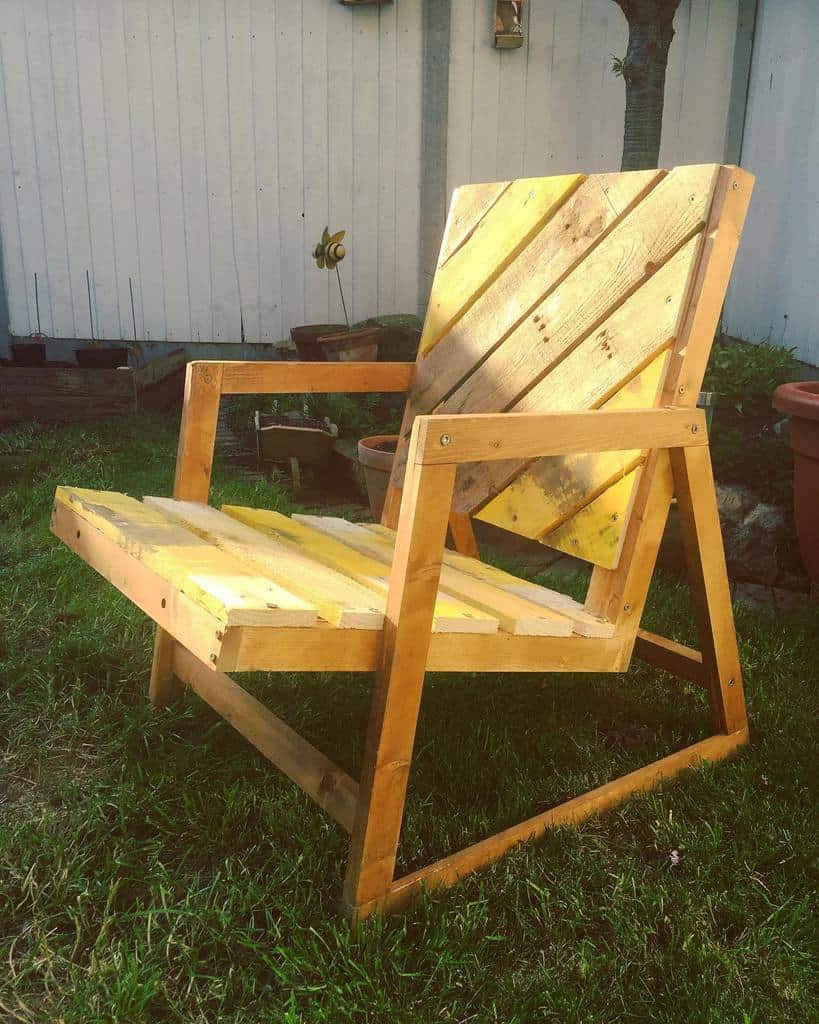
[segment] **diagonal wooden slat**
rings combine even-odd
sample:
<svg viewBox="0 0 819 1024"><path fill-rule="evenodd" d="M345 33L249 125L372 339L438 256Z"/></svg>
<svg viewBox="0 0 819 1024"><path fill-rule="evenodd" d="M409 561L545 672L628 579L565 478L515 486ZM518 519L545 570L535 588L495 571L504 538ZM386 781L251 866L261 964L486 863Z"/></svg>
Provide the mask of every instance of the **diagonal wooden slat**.
<svg viewBox="0 0 819 1024"><path fill-rule="evenodd" d="M700 245L701 234L693 238L621 305L535 388L524 396L514 407L515 412L557 411L598 408L629 379L672 343L685 307L689 277ZM527 467L525 463L504 460L462 467L456 482L454 505L457 512L472 513L501 491Z"/></svg>
<svg viewBox="0 0 819 1024"><path fill-rule="evenodd" d="M551 294L494 351L439 408L443 413L504 411L516 407L521 398L557 366L592 330L609 318L632 293L651 278L693 236L703 229L710 205L716 173L713 165L679 168L669 173Z"/></svg>
<svg viewBox="0 0 819 1024"><path fill-rule="evenodd" d="M418 360L415 378L409 395L402 441L396 454L393 483L402 480L408 432L415 414L432 412L505 337L535 305L542 301L635 204L664 177L666 171L652 170L625 174L603 174L591 176L579 186L541 230L451 328L436 346Z"/></svg>
<svg viewBox="0 0 819 1024"><path fill-rule="evenodd" d="M568 194L583 181L583 175L568 175L552 178L515 180L506 188L462 245L436 272L418 353L426 353L435 345L469 305L480 295L553 214Z"/></svg>
<svg viewBox="0 0 819 1024"><path fill-rule="evenodd" d="M441 267L465 242L481 220L512 182L503 181L464 186L454 191L446 224L437 266Z"/></svg>
<svg viewBox="0 0 819 1024"><path fill-rule="evenodd" d="M544 458L532 464L476 514L476 518L532 539L542 538L548 543L546 535L637 466L644 458L639 449L623 452L606 452ZM664 350L647 367L624 385L601 407L606 410L653 407L657 402L668 360L668 352Z"/></svg>

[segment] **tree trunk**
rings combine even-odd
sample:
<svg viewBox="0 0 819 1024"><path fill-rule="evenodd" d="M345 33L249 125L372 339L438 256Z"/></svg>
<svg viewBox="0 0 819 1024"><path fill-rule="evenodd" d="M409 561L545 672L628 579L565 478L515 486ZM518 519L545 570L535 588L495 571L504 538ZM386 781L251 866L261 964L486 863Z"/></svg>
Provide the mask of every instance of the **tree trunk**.
<svg viewBox="0 0 819 1024"><path fill-rule="evenodd" d="M673 19L680 0L614 0L623 11L629 26L628 50L622 68L626 89L626 99L623 148L621 170L652 169L658 165L664 100L664 92L668 54L674 34Z"/></svg>

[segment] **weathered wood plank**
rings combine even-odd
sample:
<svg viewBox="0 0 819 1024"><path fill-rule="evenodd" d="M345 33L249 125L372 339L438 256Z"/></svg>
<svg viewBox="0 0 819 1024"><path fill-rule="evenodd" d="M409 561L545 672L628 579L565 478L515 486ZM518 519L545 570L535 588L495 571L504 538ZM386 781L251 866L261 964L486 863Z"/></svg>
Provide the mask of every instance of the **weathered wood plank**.
<svg viewBox="0 0 819 1024"><path fill-rule="evenodd" d="M383 623L383 607L379 608L374 593L354 580L319 563L299 550L296 546L284 543L206 505L147 496L144 503L156 510L170 521L179 523L199 537L209 546L234 558L250 572L256 572L292 594L296 594L330 624L343 629L379 629Z"/></svg>
<svg viewBox="0 0 819 1024"><path fill-rule="evenodd" d="M221 512L282 543L290 543L306 556L372 590L375 604L383 613L389 584L390 561L375 559L360 551L354 549L327 533L274 511L224 505ZM496 632L498 621L491 616L476 613L476 609L439 590L433 621L433 632Z"/></svg>
<svg viewBox="0 0 819 1024"><path fill-rule="evenodd" d="M714 164L674 169L639 203L547 298L530 311L524 320L440 407L441 412L501 411L513 408L524 394L530 392L580 341L612 315L625 299L646 282L706 224L717 171ZM689 262L697 257L697 247L687 252Z"/></svg>
<svg viewBox="0 0 819 1024"><path fill-rule="evenodd" d="M521 179L511 182L461 246L436 272L418 353L424 354L434 347L469 305L482 293L541 228L583 179L583 175L567 175L551 178Z"/></svg>
<svg viewBox="0 0 819 1024"><path fill-rule="evenodd" d="M454 191L441 245L438 262L438 267L442 266L465 242L481 220L512 182L506 181L463 186Z"/></svg>
<svg viewBox="0 0 819 1024"><path fill-rule="evenodd" d="M661 352L671 347L684 311L692 264L701 236L695 236L651 278L625 301L608 319L589 335L537 385L514 405L512 412L526 412L594 409L600 406L637 372L646 366ZM521 457L498 465L487 463L461 471L456 482L455 509L461 512L471 512L496 495L526 467ZM637 444L626 441L624 450L633 450Z"/></svg>
<svg viewBox="0 0 819 1024"><path fill-rule="evenodd" d="M439 344L419 358L391 478L393 485L398 487L403 476L409 432L415 415L432 412L521 321L528 313L552 291L583 258L664 175L664 170L620 174L593 175L583 182L542 229L452 327Z"/></svg>
<svg viewBox="0 0 819 1024"><path fill-rule="evenodd" d="M476 514L476 518L532 539L543 538L548 544L547 534L633 469L644 459L641 450L632 449L622 452L590 453L567 456L555 456L538 460L531 465ZM656 404L668 358L668 352L662 352L640 373L626 384L602 406L602 410L650 408Z"/></svg>
<svg viewBox="0 0 819 1024"><path fill-rule="evenodd" d="M170 521L161 513L123 494L64 487L57 487L54 504L65 506L92 527L225 625L308 626L316 621L316 609L294 594L261 575L184 528Z"/></svg>
<svg viewBox="0 0 819 1024"><path fill-rule="evenodd" d="M475 608L496 618L504 631L517 635L534 635L551 636L570 635L572 631L572 619L564 613L534 603L521 596L497 587L491 582L476 575L469 575L447 562L445 555L441 571L441 584L447 593L455 595ZM393 548L384 537L374 534L358 524L332 517L299 516L297 520L340 539L355 549L388 565L393 559Z"/></svg>

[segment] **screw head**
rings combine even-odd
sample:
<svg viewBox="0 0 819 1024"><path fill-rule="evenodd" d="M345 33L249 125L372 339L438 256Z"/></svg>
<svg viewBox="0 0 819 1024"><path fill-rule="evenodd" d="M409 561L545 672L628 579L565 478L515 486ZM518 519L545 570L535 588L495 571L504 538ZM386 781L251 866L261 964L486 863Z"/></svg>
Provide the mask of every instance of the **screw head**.
<svg viewBox="0 0 819 1024"><path fill-rule="evenodd" d="M735 191L739 189L739 183L735 180L732 184L732 191L733 189Z"/></svg>
<svg viewBox="0 0 819 1024"><path fill-rule="evenodd" d="M697 434L699 430L699 425L695 424L693 424L691 428L691 430L693 434Z"/></svg>
<svg viewBox="0 0 819 1024"><path fill-rule="evenodd" d="M735 680L736 679L732 678L728 680L728 686L732 688L735 684Z"/></svg>
<svg viewBox="0 0 819 1024"><path fill-rule="evenodd" d="M217 654L213 652L210 656L210 661L215 664L217 661Z"/></svg>
<svg viewBox="0 0 819 1024"><path fill-rule="evenodd" d="M440 444L443 446L448 446L451 442L451 436L445 433L441 435L440 440Z"/></svg>
<svg viewBox="0 0 819 1024"><path fill-rule="evenodd" d="M630 603L626 603L623 607L624 612L630 612L632 607Z"/></svg>
<svg viewBox="0 0 819 1024"><path fill-rule="evenodd" d="M686 386L684 385L680 385L678 389L678 393L682 395L684 394L686 390Z"/></svg>

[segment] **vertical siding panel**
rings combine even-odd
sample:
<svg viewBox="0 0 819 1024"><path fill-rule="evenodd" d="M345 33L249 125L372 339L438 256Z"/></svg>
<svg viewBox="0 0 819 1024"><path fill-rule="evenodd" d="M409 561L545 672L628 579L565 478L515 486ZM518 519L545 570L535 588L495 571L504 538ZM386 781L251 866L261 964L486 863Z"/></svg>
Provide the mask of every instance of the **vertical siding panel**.
<svg viewBox="0 0 819 1024"><path fill-rule="evenodd" d="M451 195L455 188L470 181L474 65L475 61L475 19L473 15L473 4L468 0L451 0L449 95L447 137L447 196Z"/></svg>
<svg viewBox="0 0 819 1024"><path fill-rule="evenodd" d="M375 6L351 10L353 21L353 222L351 238L353 283L352 318L357 321L376 314L378 302L378 198L379 127L378 32L378 10Z"/></svg>
<svg viewBox="0 0 819 1024"><path fill-rule="evenodd" d="M11 334L25 335L31 332L32 326L29 308L29 299L24 266L17 191L17 181L19 172L15 166L11 142L11 130L8 107L18 100L14 96L8 103L5 55L9 46L16 45L17 41L10 36L8 23L0 24L0 224L2 228L2 254L4 274L7 292Z"/></svg>
<svg viewBox="0 0 819 1024"><path fill-rule="evenodd" d="M326 225L331 231L350 226L332 223L329 207L329 184L326 164L327 130L327 92L333 85L327 77L327 5L322 4L311 8L305 17L302 29L303 89L304 245L299 256L305 274L305 318L307 322L328 322L330 285L337 292L335 276L317 268L311 254L312 248L319 239Z"/></svg>
<svg viewBox="0 0 819 1024"><path fill-rule="evenodd" d="M73 336L74 329L64 212L61 200L60 167L52 76L39 72L39 68L49 68L50 58L49 29L45 0L29 0L25 7L27 75L30 99L44 241L45 272L38 275L42 331L52 336Z"/></svg>
<svg viewBox="0 0 819 1024"><path fill-rule="evenodd" d="M181 204L184 219L188 298L190 316L189 339L197 341L209 341L213 335L211 246L210 242L209 197L205 134L204 75L201 41L202 31L198 0L173 0L175 61L178 87L179 168L181 187Z"/></svg>
<svg viewBox="0 0 819 1024"><path fill-rule="evenodd" d="M228 106L226 21L224 0L203 0L200 9L200 21L204 90L206 164L210 234L213 341L236 342L241 341L238 277L231 202L230 123Z"/></svg>
<svg viewBox="0 0 819 1024"><path fill-rule="evenodd" d="M379 123L378 170L378 240L377 247L378 291L375 312L390 313L396 310L396 212L397 102L397 17L396 4L379 8L378 41Z"/></svg>
<svg viewBox="0 0 819 1024"><path fill-rule="evenodd" d="M183 193L179 122L179 92L178 88L173 4L167 0L151 0L149 10L149 35L153 100L153 120L155 136L159 217L161 222L161 260L166 321L165 337L170 341L187 341L191 336L191 327L188 280L188 258L185 233L185 209Z"/></svg>
<svg viewBox="0 0 819 1024"><path fill-rule="evenodd" d="M472 107L470 120L471 150L469 181L475 182L496 180L500 177L497 171L498 163L498 145L500 70L500 51L494 47L490 4L476 3L473 10L474 30L474 60L472 72Z"/></svg>
<svg viewBox="0 0 819 1024"><path fill-rule="evenodd" d="M141 304L143 337L147 340L164 340L167 334L162 256L162 229L160 214L156 144L154 125L154 103L147 5L136 0L127 0L123 7L126 43L126 67L130 112L130 142L137 221L137 237L139 249L139 295Z"/></svg>
<svg viewBox="0 0 819 1024"><path fill-rule="evenodd" d="M29 84L29 42L25 13L22 5L15 3L3 31L3 67L5 92L10 102L8 109L9 145L14 171L20 246L29 330L37 331L34 276L36 272L42 330L49 334L52 323L49 295L48 271L37 145L35 137L35 120Z"/></svg>
<svg viewBox="0 0 819 1024"><path fill-rule="evenodd" d="M816 269L819 258L819 190L815 170L819 155L816 124L819 117L819 76L815 56L819 40L819 10L805 0L793 5L788 18L783 17L781 5L763 0L759 7L742 158L743 165L758 176L726 305L724 326L728 333L754 341L769 340L775 344L796 347L798 357L819 366L819 340L816 311Z"/></svg>
<svg viewBox="0 0 819 1024"><path fill-rule="evenodd" d="M123 9L120 0L111 0L98 6L103 106L102 114L107 142L109 183L113 241L117 274L117 305L116 314L122 337L135 340L133 324L136 320L136 339L144 336L140 298L140 269L131 144L130 107L126 74L126 47ZM129 278L134 290L134 308L131 307ZM69 235L70 245L76 244L73 235Z"/></svg>
<svg viewBox="0 0 819 1024"><path fill-rule="evenodd" d="M120 322L117 283L117 265L114 241L104 104L99 22L96 9L86 3L76 2L74 23L77 52L77 71L82 121L82 135L92 259L90 278L94 310L94 336L120 338L123 334Z"/></svg>
<svg viewBox="0 0 819 1024"><path fill-rule="evenodd" d="M276 47L277 71L279 192L284 325L287 329L303 321L305 306L304 255L305 243L303 197L303 165L302 68L301 51L303 6L296 4L285 9L280 4L277 8L277 43Z"/></svg>
<svg viewBox="0 0 819 1024"><path fill-rule="evenodd" d="M499 109L497 143L498 156L494 176L499 179L515 178L523 176L526 109L527 104L529 40L528 33L523 45L520 49L498 50L499 69L498 86L498 105ZM528 22L528 11L524 16L524 28ZM490 42L494 34L490 33Z"/></svg>
<svg viewBox="0 0 819 1024"><path fill-rule="evenodd" d="M334 45L328 47L327 66L328 88L328 131L327 154L329 185L329 219L334 224L349 230L350 247L358 245L353 222L353 20L350 10L332 3L327 10L327 32ZM343 312L336 284L330 281L329 320L343 322ZM349 258L339 267L348 305L352 300L353 261Z"/></svg>
<svg viewBox="0 0 819 1024"><path fill-rule="evenodd" d="M256 212L256 176L251 48L251 16L249 0L230 0L225 7L227 22L227 67L230 161L230 201L233 244L241 320L240 331L246 341L260 341L257 219Z"/></svg>
<svg viewBox="0 0 819 1024"><path fill-rule="evenodd" d="M73 334L81 338L90 337L91 327L88 310L86 271L93 267L82 136L82 123L78 85L73 4L50 0L48 10L50 29L50 70L53 77L60 162L62 168L60 198L64 211L68 248L68 259L73 307Z"/></svg>
<svg viewBox="0 0 819 1024"><path fill-rule="evenodd" d="M395 300L398 312L415 312L419 302L420 250L420 190L423 158L421 121L423 76L421 47L422 43L422 3L396 4L397 62L397 105L398 147L395 183L396 199L395 238L396 289Z"/></svg>
<svg viewBox="0 0 819 1024"><path fill-rule="evenodd" d="M277 71L276 48L276 17L274 5L254 0L252 11L253 26L252 37L253 109L255 130L259 256L258 272L260 303L260 339L268 342L281 338L284 333L282 317L282 286L279 199L277 105L276 78Z"/></svg>
<svg viewBox="0 0 819 1024"><path fill-rule="evenodd" d="M554 14L550 4L530 4L526 26L528 38L528 59L524 132L523 172L525 176L531 177L550 173L551 105L551 68L553 63L554 31Z"/></svg>

